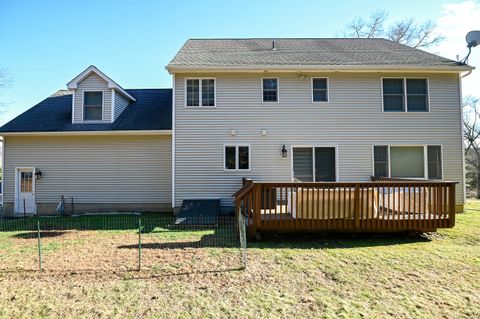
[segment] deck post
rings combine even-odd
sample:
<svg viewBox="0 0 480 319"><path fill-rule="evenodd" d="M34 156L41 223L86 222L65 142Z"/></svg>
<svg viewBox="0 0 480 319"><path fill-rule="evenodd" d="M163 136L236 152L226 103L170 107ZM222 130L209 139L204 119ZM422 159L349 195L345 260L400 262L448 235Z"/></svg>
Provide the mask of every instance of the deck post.
<svg viewBox="0 0 480 319"><path fill-rule="evenodd" d="M449 227L454 227L455 223L455 218L456 212L455 205L456 207L455 192L455 184L453 183L452 182L449 186L449 196L448 194L449 200Z"/></svg>
<svg viewBox="0 0 480 319"><path fill-rule="evenodd" d="M355 227L357 230L360 226L360 185L358 184L356 184L354 190L354 211Z"/></svg>
<svg viewBox="0 0 480 319"><path fill-rule="evenodd" d="M253 214L253 227L252 231L255 233L260 226L261 222L261 209L262 189L261 184L254 184L253 192L254 196L253 201L254 201Z"/></svg>

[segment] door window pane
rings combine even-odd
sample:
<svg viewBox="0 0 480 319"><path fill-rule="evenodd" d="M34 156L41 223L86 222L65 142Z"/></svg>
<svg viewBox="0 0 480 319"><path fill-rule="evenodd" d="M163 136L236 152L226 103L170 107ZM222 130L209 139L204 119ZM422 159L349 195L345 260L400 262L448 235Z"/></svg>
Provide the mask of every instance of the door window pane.
<svg viewBox="0 0 480 319"><path fill-rule="evenodd" d="M313 182L313 152L312 148L293 148L293 173L294 181L299 182Z"/></svg>
<svg viewBox="0 0 480 319"><path fill-rule="evenodd" d="M31 172L21 172L20 175L20 191L23 192L29 193L32 192L33 180L33 173Z"/></svg>
<svg viewBox="0 0 480 319"><path fill-rule="evenodd" d="M330 181L336 181L335 166L335 148L331 147L316 147L315 150L315 182Z"/></svg>
<svg viewBox="0 0 480 319"><path fill-rule="evenodd" d="M425 178L424 169L424 149L422 146L406 147L390 147L391 173L391 177L406 178Z"/></svg>
<svg viewBox="0 0 480 319"><path fill-rule="evenodd" d="M441 151L441 147L439 146L429 146L427 147L428 159L428 178L431 179L442 179L442 172Z"/></svg>

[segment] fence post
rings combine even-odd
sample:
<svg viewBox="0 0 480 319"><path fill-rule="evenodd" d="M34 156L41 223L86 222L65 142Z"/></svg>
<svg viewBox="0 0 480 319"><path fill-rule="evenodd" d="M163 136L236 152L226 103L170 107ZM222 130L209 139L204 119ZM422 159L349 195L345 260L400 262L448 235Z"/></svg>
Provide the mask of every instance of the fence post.
<svg viewBox="0 0 480 319"><path fill-rule="evenodd" d="M139 217L138 224L138 271L141 271L141 264L142 250L142 246L141 229L142 225L141 224L141 220Z"/></svg>
<svg viewBox="0 0 480 319"><path fill-rule="evenodd" d="M37 231L38 245L37 243L38 251L39 269L41 272L43 269L42 251L41 249L41 240L40 225L40 221L37 221Z"/></svg>

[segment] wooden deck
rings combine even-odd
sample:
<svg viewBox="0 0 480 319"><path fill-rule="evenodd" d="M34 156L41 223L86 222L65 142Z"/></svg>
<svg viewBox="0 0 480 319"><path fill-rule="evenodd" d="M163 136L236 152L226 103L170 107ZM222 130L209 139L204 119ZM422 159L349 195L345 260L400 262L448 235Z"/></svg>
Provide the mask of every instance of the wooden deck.
<svg viewBox="0 0 480 319"><path fill-rule="evenodd" d="M236 214L243 214L246 218L249 235L253 235L259 231L288 232L309 232L330 231L367 232L434 231L439 228L453 227L455 222L455 182L411 181L407 180L397 181L384 180L358 183L279 183L247 182L235 195Z"/></svg>

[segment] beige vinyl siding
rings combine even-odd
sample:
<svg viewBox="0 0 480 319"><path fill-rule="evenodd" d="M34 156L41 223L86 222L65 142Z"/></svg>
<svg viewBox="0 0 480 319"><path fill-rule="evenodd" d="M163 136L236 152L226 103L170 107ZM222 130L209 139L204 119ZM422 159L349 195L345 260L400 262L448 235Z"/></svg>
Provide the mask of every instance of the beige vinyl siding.
<svg viewBox="0 0 480 319"><path fill-rule="evenodd" d="M74 123L83 123L83 100L85 91L103 91L103 117L102 122L109 123L111 122L112 102L112 94L111 89L108 88L108 83L103 79L93 72L79 83L74 95L74 115L73 119Z"/></svg>
<svg viewBox="0 0 480 319"><path fill-rule="evenodd" d="M129 104L129 100L122 94L116 91L115 90L115 94L114 117L114 121L118 118L123 111L127 108Z"/></svg>
<svg viewBox="0 0 480 319"><path fill-rule="evenodd" d="M58 203L63 194L67 199L73 197L76 203L162 203L171 204L171 136L122 136L68 136L6 137L6 144L4 179L4 202L14 202L15 167L36 167L42 171L42 178L36 181L36 203Z"/></svg>
<svg viewBox="0 0 480 319"><path fill-rule="evenodd" d="M299 74L279 73L268 73L268 77L279 77L279 103L262 103L261 79L265 74L244 73L218 74L175 74L175 190L175 205L179 206L184 198L222 198L222 205L231 204L231 196L241 185L242 176L262 181L291 181L292 154L290 149L291 145L326 145L338 147L337 174L339 181L367 181L373 173L372 145L439 144L443 146L443 166L444 180L458 181L457 190L457 203L463 203L463 175L460 102L458 75L454 74L325 73L308 74L308 78L302 80ZM390 76L429 77L430 113L382 113L382 99L381 78ZM216 107L208 109L196 108L185 108L185 77L216 77ZM223 167L223 144L246 143L251 144L251 172L224 172ZM311 77L329 77L329 103L312 103ZM281 158L281 148L284 143L289 151L287 159ZM267 129L267 136L261 136L261 129ZM230 130L236 130L236 136L230 136Z"/></svg>

